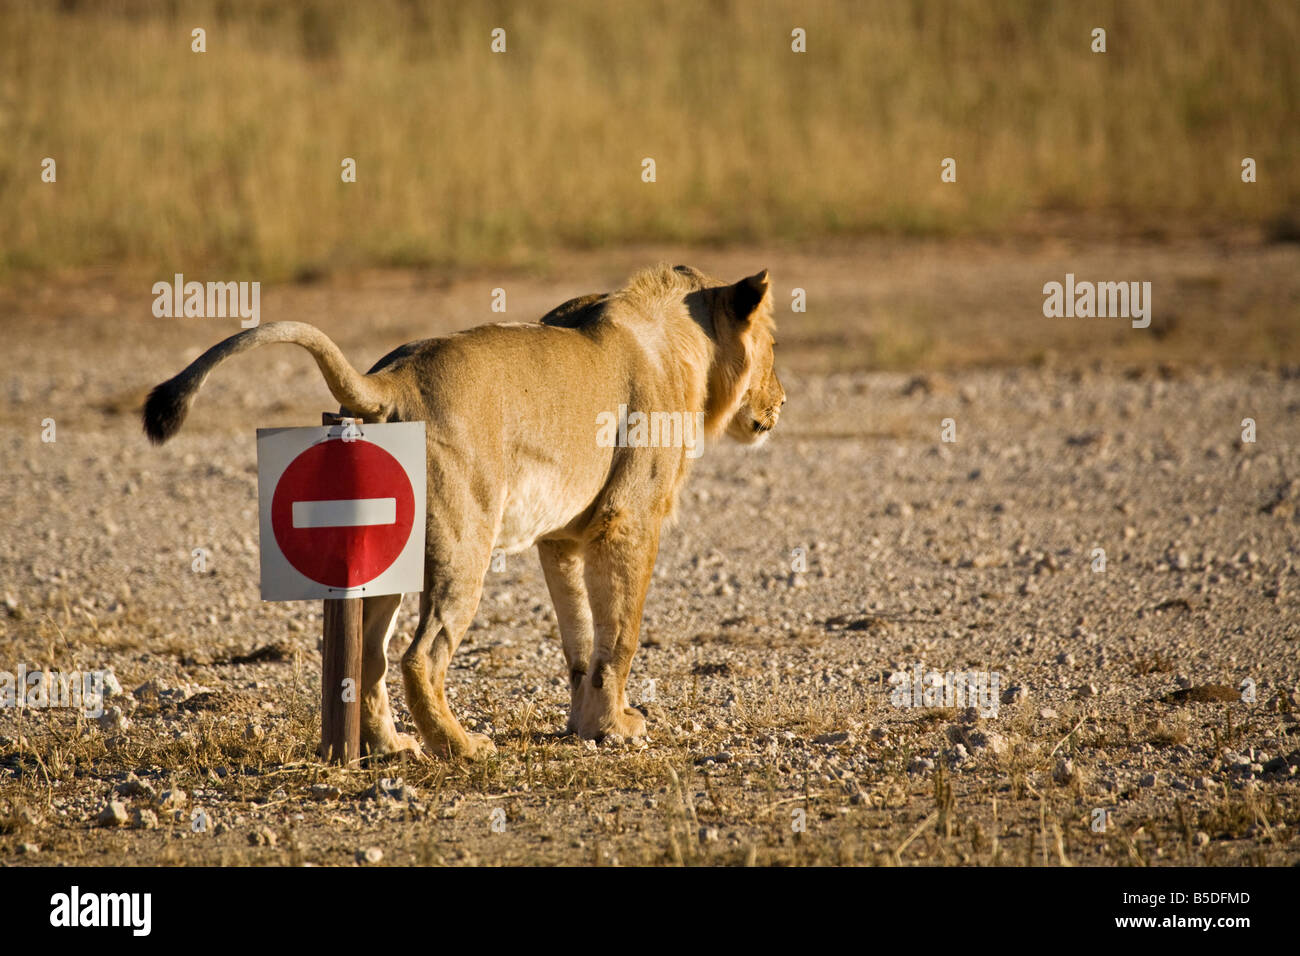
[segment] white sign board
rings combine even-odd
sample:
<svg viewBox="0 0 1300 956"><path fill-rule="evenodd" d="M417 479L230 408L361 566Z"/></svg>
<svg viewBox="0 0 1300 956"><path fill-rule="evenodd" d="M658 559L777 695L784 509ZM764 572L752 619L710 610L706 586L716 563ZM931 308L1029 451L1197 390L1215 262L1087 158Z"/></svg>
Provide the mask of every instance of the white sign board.
<svg viewBox="0 0 1300 956"><path fill-rule="evenodd" d="M422 591L426 516L426 452L424 422L257 429L257 446L262 600L275 601L344 598Z"/></svg>

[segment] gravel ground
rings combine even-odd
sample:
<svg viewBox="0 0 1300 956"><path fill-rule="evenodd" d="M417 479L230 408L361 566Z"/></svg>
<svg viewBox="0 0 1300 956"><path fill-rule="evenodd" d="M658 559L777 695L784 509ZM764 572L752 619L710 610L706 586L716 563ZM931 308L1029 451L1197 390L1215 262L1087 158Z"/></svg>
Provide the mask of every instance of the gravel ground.
<svg viewBox="0 0 1300 956"><path fill-rule="evenodd" d="M6 292L8 417L0 424L6 528L0 539L2 670L111 668L120 687L98 721L65 709L0 710L0 862L45 864L390 863L1294 864L1300 861L1300 518L1300 373L1285 364L1165 363L1079 355L981 369L976 360L934 372L834 370L822 343L781 336L789 403L776 436L758 451L720 443L700 458L655 572L630 694L649 716L650 740L592 744L561 736L568 694L557 631L535 556L520 555L489 576L481 609L447 679L452 705L469 728L492 734L499 754L477 765L395 761L348 771L317 764L320 605L259 602L254 427L314 423L327 402L309 358L278 349L242 357L213 377L181 436L160 450L146 445L133 412L145 390L234 328L196 321L181 328L145 323L149 300L104 277L82 277L57 296ZM492 277L442 285L383 275L348 286L298 287L268 293L262 317L316 320L362 365L401 341L483 321ZM512 285L512 309L535 311L625 273L627 253ZM892 694L891 674L916 670L996 675L997 692L972 708ZM389 658L396 665L415 625L415 600L408 596ZM710 272L742 275L755 254L731 251ZM400 726L412 729L396 667L388 675ZM1276 299L1295 315L1295 280ZM44 418L56 419L56 442L40 441ZM1256 441L1243 441L1243 418L1256 420Z"/></svg>

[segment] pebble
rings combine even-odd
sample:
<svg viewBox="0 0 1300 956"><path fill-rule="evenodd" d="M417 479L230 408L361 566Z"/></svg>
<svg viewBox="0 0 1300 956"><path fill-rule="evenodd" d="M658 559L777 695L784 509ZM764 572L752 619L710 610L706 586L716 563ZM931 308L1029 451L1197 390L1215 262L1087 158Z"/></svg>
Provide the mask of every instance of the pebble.
<svg viewBox="0 0 1300 956"><path fill-rule="evenodd" d="M371 865L377 864L383 860L384 855L382 849L376 846L372 846L357 851L356 858L358 863Z"/></svg>
<svg viewBox="0 0 1300 956"><path fill-rule="evenodd" d="M968 739L973 750L987 749L996 756L1001 756L1007 753L1009 747L1007 738L998 732L992 731L975 731L969 734Z"/></svg>
<svg viewBox="0 0 1300 956"><path fill-rule="evenodd" d="M98 725L103 731L117 733L124 732L130 728L131 723L119 706L113 706L100 715L97 720Z"/></svg>
<svg viewBox="0 0 1300 956"><path fill-rule="evenodd" d="M43 817L29 807L24 805L18 807L13 813L13 820L20 825L29 826L39 826L43 821Z"/></svg>
<svg viewBox="0 0 1300 956"><path fill-rule="evenodd" d="M132 827L136 829L154 830L158 828L159 822L157 815L154 811L146 808L134 808L131 812L130 822Z"/></svg>
<svg viewBox="0 0 1300 956"><path fill-rule="evenodd" d="M813 742L819 744L833 744L852 743L854 738L852 733L848 731L840 731L821 734L813 738Z"/></svg>
<svg viewBox="0 0 1300 956"><path fill-rule="evenodd" d="M153 786L147 782L140 780L134 772L128 772L124 781L116 787L116 793L125 796L143 796L152 803L157 795Z"/></svg>
<svg viewBox="0 0 1300 956"><path fill-rule="evenodd" d="M122 826L128 823L129 819L127 808L125 804L119 801L109 801L98 814L95 819L96 825L103 827L113 827Z"/></svg>
<svg viewBox="0 0 1300 956"><path fill-rule="evenodd" d="M157 802L157 809L162 812L173 812L181 810L186 806L188 798L186 792L178 788L172 788L161 792Z"/></svg>
<svg viewBox="0 0 1300 956"><path fill-rule="evenodd" d="M362 795L363 800L410 802L418 797L418 792L400 778L380 778L375 785L365 791ZM332 791L335 795L340 793L339 788L323 785L316 785L312 789L316 799L337 799L337 796L331 796ZM324 787L317 796L317 787Z"/></svg>
<svg viewBox="0 0 1300 956"><path fill-rule="evenodd" d="M167 683L158 678L154 678L141 684L132 691L132 695L138 700L149 700L156 699L164 692L168 689Z"/></svg>

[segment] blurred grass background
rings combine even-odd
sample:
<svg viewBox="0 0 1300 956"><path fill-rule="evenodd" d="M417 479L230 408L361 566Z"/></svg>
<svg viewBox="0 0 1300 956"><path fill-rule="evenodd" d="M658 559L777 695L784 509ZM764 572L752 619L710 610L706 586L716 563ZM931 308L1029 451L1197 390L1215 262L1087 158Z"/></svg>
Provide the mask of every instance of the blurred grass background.
<svg viewBox="0 0 1300 956"><path fill-rule="evenodd" d="M1299 207L1300 2L1252 2L978 0L802 3L567 0L563 3L350 2L10 2L0 4L0 274L113 264L157 272L235 270L270 280L367 267L527 263L553 249L636 242L736 242L862 234L962 235L1028 228L1040 214L1095 214L1143 234L1225 227L1287 228ZM1248 155L1259 163L1259 184L1242 185L1239 164ZM58 162L58 184L41 183L40 163L48 155ZM939 183L941 158L957 159L957 185ZM1090 30L1106 28L1108 53L1090 53ZM358 182L340 182L342 157L357 159ZM490 31L507 30L508 53L490 52ZM791 53L791 29L806 29L808 53ZM192 54L190 30L207 30L207 53ZM656 159L658 182L641 182L641 160Z"/></svg>

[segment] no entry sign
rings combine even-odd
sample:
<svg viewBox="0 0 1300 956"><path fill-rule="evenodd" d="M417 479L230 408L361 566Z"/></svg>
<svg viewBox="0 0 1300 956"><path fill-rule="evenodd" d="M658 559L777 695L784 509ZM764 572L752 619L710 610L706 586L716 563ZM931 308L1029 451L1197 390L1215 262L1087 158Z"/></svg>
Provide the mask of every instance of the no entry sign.
<svg viewBox="0 0 1300 956"><path fill-rule="evenodd" d="M422 591L426 502L424 423L420 422L257 430L262 600L274 601L347 598Z"/></svg>

